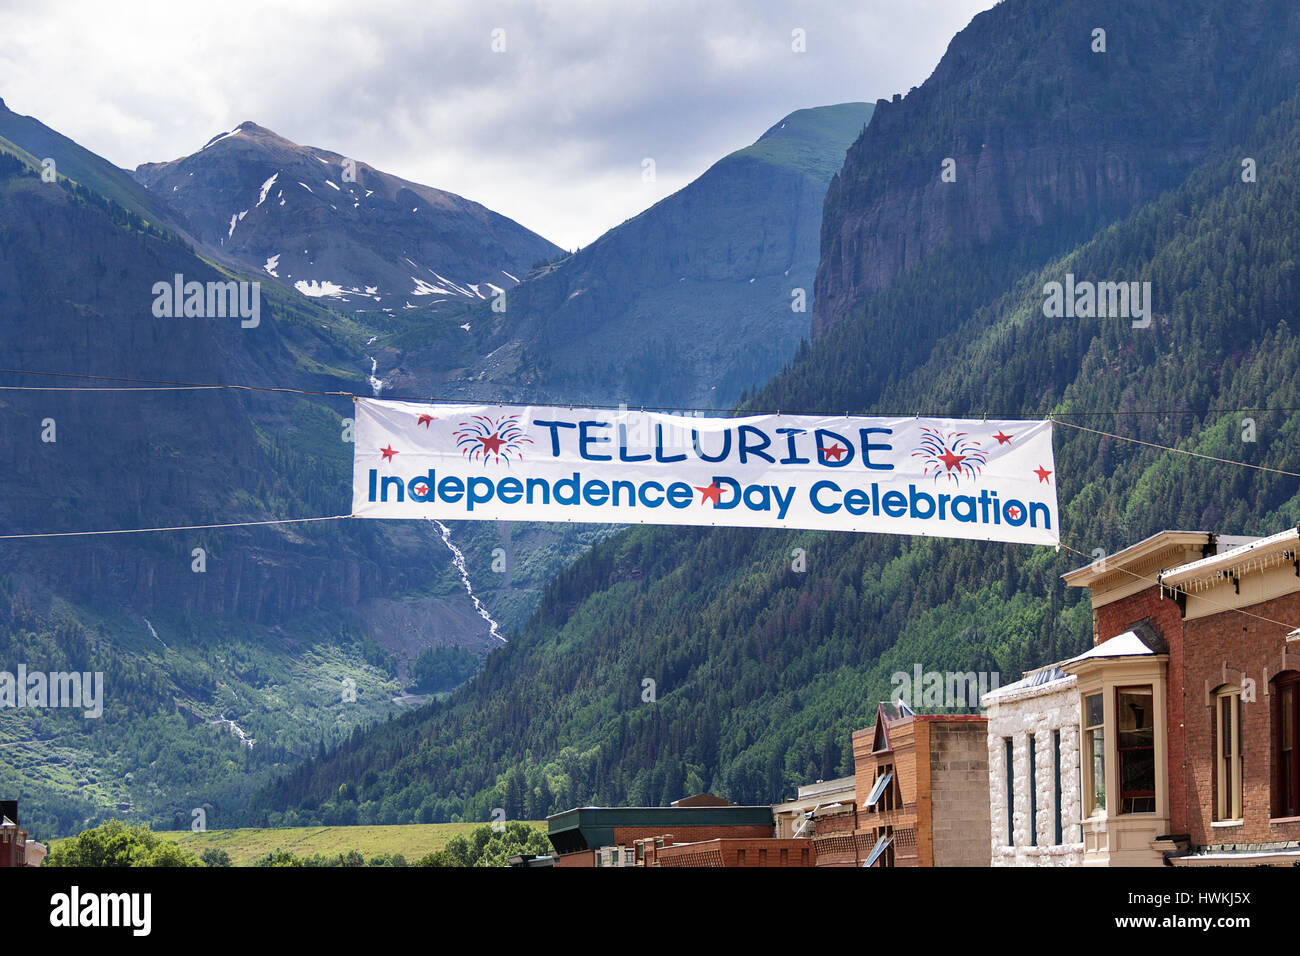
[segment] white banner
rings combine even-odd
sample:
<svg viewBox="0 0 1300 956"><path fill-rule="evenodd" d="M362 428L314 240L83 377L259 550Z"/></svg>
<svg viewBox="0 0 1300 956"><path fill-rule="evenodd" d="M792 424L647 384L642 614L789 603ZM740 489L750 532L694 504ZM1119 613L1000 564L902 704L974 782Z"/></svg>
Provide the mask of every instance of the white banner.
<svg viewBox="0 0 1300 956"><path fill-rule="evenodd" d="M738 418L713 418L624 410L538 406L437 404L357 399L352 513L358 517L600 522L795 528L922 535L1053 545L1060 541L1051 422L767 415Z"/></svg>

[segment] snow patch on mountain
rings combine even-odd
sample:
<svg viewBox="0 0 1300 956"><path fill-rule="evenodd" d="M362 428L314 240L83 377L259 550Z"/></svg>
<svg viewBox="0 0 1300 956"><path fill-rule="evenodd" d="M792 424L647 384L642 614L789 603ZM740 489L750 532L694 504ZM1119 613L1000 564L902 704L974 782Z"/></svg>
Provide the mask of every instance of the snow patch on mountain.
<svg viewBox="0 0 1300 956"><path fill-rule="evenodd" d="M228 232L227 238L231 238L238 223L246 217L248 210L244 210L236 214L232 214L232 216Z"/></svg>
<svg viewBox="0 0 1300 956"><path fill-rule="evenodd" d="M416 284L411 294L416 295L430 295L434 294L451 295L457 294L450 290L439 287L417 277L411 277L412 281Z"/></svg>
<svg viewBox="0 0 1300 956"><path fill-rule="evenodd" d="M232 137L240 134L240 130L238 128L226 133L217 135L201 148L200 152L214 145L218 142L226 138Z"/></svg>
<svg viewBox="0 0 1300 956"><path fill-rule="evenodd" d="M279 171L262 184L258 201L256 205L259 207L264 203L270 190L278 179Z"/></svg>
<svg viewBox="0 0 1300 956"><path fill-rule="evenodd" d="M343 287L339 284L324 280L299 280L294 283L294 288L302 295L313 298L329 297L338 298L346 298Z"/></svg>

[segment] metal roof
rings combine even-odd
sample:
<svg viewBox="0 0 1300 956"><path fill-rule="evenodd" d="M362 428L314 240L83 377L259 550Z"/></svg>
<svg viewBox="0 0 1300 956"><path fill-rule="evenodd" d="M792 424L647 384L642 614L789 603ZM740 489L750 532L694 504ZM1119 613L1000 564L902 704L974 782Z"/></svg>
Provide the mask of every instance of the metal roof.
<svg viewBox="0 0 1300 956"><path fill-rule="evenodd" d="M562 854L615 844L614 829L631 828L648 829L658 833L679 836L682 830L701 827L754 826L776 827L771 805L756 806L715 806L607 808L599 807L576 808L547 817L548 836L554 848Z"/></svg>
<svg viewBox="0 0 1300 956"><path fill-rule="evenodd" d="M981 699L981 703L987 703L1028 690L1068 679L1071 675L1066 674L1060 663L1055 663L1026 672L1022 679L999 687L986 693Z"/></svg>

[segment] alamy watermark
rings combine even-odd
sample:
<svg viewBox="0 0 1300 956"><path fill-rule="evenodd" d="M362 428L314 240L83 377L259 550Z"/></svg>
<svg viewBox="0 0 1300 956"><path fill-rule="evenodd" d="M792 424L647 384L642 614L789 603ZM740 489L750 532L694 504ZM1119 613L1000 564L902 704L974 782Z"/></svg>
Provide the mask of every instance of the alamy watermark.
<svg viewBox="0 0 1300 956"><path fill-rule="evenodd" d="M161 281L154 284L151 291L154 296L152 314L158 318L240 318L242 328L256 328L260 323L260 282L256 281L185 281L183 274L174 274L172 283Z"/></svg>
<svg viewBox="0 0 1300 956"><path fill-rule="evenodd" d="M1049 318L1131 318L1133 328L1146 328L1151 325L1152 307L1152 285L1151 281L1117 282L1095 282L1088 280L1076 282L1073 273L1067 273L1064 283L1053 281L1044 284L1043 314Z"/></svg>
<svg viewBox="0 0 1300 956"><path fill-rule="evenodd" d="M920 707L950 710L979 709L981 697L1000 686L1001 676L996 672L945 672L925 670L922 664L916 663L911 674L900 671L891 675L891 701L904 704L913 709Z"/></svg>
<svg viewBox="0 0 1300 956"><path fill-rule="evenodd" d="M26 664L19 664L16 672L0 671L0 708L82 708L85 718L99 718L103 712L103 690L104 676L102 672L58 672L28 671Z"/></svg>

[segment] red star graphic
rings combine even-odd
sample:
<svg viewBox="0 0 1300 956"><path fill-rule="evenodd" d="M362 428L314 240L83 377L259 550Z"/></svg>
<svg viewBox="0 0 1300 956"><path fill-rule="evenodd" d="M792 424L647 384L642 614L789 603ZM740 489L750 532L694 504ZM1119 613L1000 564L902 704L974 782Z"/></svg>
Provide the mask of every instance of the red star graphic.
<svg viewBox="0 0 1300 956"><path fill-rule="evenodd" d="M1048 483L1048 478L1052 472L1045 469L1040 465L1034 472L1038 477L1041 483Z"/></svg>
<svg viewBox="0 0 1300 956"><path fill-rule="evenodd" d="M968 456L956 455L950 450L945 449L945 455L938 456L938 460L942 461L949 472L960 467L961 462Z"/></svg>
<svg viewBox="0 0 1300 956"><path fill-rule="evenodd" d="M392 461L395 454L400 453L389 446L380 449L381 452L385 461Z"/></svg>
<svg viewBox="0 0 1300 956"><path fill-rule="evenodd" d="M485 454L490 453L497 455L499 458L501 445L505 442L498 435L494 434L488 438L479 437L478 439L482 444L484 448Z"/></svg>
<svg viewBox="0 0 1300 956"><path fill-rule="evenodd" d="M423 413L418 416L417 425L424 425L427 429L430 422L436 418L428 413Z"/></svg>
<svg viewBox="0 0 1300 956"><path fill-rule="evenodd" d="M428 485L421 483L415 486L414 490L417 495L422 497L428 494Z"/></svg>
<svg viewBox="0 0 1300 956"><path fill-rule="evenodd" d="M1001 430L992 437L997 439L999 445L1008 443L1015 436L1004 434Z"/></svg>
<svg viewBox="0 0 1300 956"><path fill-rule="evenodd" d="M1021 513L1019 507L1012 506L1007 509L1006 513L1009 518L1013 520L1018 519Z"/></svg>
<svg viewBox="0 0 1300 956"><path fill-rule="evenodd" d="M839 461L846 449L837 443L829 448L819 447L821 454L828 460L832 459Z"/></svg>
<svg viewBox="0 0 1300 956"><path fill-rule="evenodd" d="M721 488L714 482L706 487L695 486L697 491L701 492L701 506L705 501L712 500L715 508L720 504L720 498Z"/></svg>

